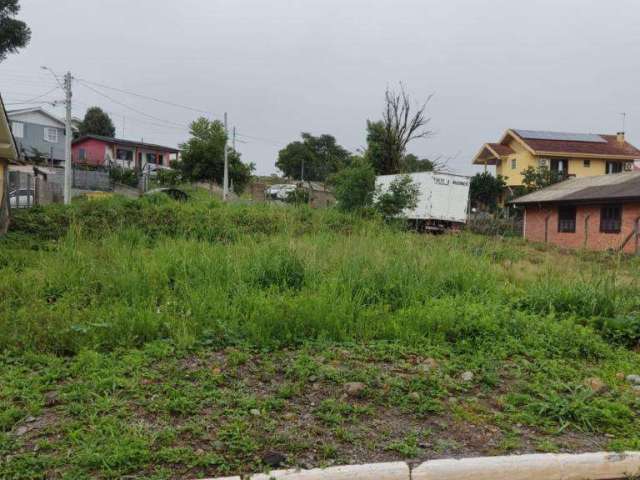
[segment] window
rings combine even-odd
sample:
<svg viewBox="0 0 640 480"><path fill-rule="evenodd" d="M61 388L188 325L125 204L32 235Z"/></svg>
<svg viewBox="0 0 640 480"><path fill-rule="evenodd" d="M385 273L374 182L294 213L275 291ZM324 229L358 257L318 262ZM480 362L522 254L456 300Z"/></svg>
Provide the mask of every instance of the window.
<svg viewBox="0 0 640 480"><path fill-rule="evenodd" d="M591 164L590 160L585 159L583 162L583 166L586 168L590 168Z"/></svg>
<svg viewBox="0 0 640 480"><path fill-rule="evenodd" d="M79 160L81 161L85 161L86 159L86 152L84 148L80 148L79 151Z"/></svg>
<svg viewBox="0 0 640 480"><path fill-rule="evenodd" d="M159 154L158 157L158 163L159 165L163 165L164 156L161 154Z"/></svg>
<svg viewBox="0 0 640 480"><path fill-rule="evenodd" d="M44 139L46 142L53 143L58 143L58 129L54 128L46 127L44 129Z"/></svg>
<svg viewBox="0 0 640 480"><path fill-rule="evenodd" d="M129 161L133 160L133 152L132 150L122 149L117 149L116 154L116 158L119 160L124 160Z"/></svg>
<svg viewBox="0 0 640 480"><path fill-rule="evenodd" d="M147 163L151 163L156 164L157 162L157 155L153 153L147 153L146 155Z"/></svg>
<svg viewBox="0 0 640 480"><path fill-rule="evenodd" d="M606 174L613 174L622 172L622 163L620 162L615 162L607 161L606 166Z"/></svg>
<svg viewBox="0 0 640 480"><path fill-rule="evenodd" d="M576 225L576 206L562 206L558 208L558 232L565 233L575 233Z"/></svg>
<svg viewBox="0 0 640 480"><path fill-rule="evenodd" d="M551 171L562 172L566 170L566 160L562 159L552 159L550 163L550 167Z"/></svg>
<svg viewBox="0 0 640 480"><path fill-rule="evenodd" d="M19 138L23 138L24 136L24 124L20 122L12 122L11 126L14 137Z"/></svg>
<svg viewBox="0 0 640 480"><path fill-rule="evenodd" d="M622 205L604 205L601 209L600 232L605 233L619 233L621 229L622 211Z"/></svg>
<svg viewBox="0 0 640 480"><path fill-rule="evenodd" d="M517 167L517 158L516 160L515 158L511 160L511 169L515 170Z"/></svg>

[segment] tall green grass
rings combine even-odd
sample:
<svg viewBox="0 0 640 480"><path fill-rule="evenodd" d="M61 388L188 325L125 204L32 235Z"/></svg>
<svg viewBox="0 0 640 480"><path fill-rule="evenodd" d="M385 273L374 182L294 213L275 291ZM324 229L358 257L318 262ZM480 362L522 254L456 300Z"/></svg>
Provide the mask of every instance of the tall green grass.
<svg viewBox="0 0 640 480"><path fill-rule="evenodd" d="M170 338L183 346L203 342L214 345L249 344L266 349L299 344L310 340L343 341L389 340L410 344L447 342L465 348L494 343L496 349L542 349L554 355L602 356L605 344L592 333L597 329L613 342L632 342L636 339L614 327L619 318L634 318L640 302L635 280L618 285L615 272L568 272L552 268L515 282L504 265L519 261L523 244L467 235L432 237L402 232L377 221L355 218L338 212L268 206L222 205L205 197L184 203L154 197L137 201L118 199L78 203L68 208L56 206L18 213L9 236L0 243L0 349L36 349L69 355L85 348L105 350L138 346L155 339ZM607 335L603 326L613 330L617 335Z"/></svg>

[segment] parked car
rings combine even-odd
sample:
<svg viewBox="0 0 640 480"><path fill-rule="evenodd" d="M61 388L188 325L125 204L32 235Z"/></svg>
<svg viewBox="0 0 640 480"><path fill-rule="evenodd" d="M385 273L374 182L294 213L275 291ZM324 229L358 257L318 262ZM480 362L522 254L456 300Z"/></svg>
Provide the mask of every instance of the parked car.
<svg viewBox="0 0 640 480"><path fill-rule="evenodd" d="M21 188L9 192L9 200L11 208L24 208L31 207L35 202L35 189L31 188Z"/></svg>
<svg viewBox="0 0 640 480"><path fill-rule="evenodd" d="M288 184L276 184L271 186L265 190L265 195L268 200L278 200L283 201L287 200L289 193L295 192L297 188L296 185Z"/></svg>

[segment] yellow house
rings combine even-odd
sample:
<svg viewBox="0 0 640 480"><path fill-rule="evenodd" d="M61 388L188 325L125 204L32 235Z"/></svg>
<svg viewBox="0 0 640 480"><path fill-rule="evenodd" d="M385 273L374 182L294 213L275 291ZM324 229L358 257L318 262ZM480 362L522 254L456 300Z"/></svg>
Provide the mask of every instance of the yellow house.
<svg viewBox="0 0 640 480"><path fill-rule="evenodd" d="M522 172L529 167L537 168L543 166L560 173L564 177L578 177L593 176L632 170L635 160L640 158L640 151L625 140L624 132L620 132L615 135L553 132L513 129L508 129L498 143L485 143L473 160L474 165L483 165L486 171L488 165L496 166L496 174L504 176L508 187L522 186Z"/></svg>
<svg viewBox="0 0 640 480"><path fill-rule="evenodd" d="M9 163L15 163L18 159L18 154L5 109L0 96L0 235L5 234L8 227L9 219L8 177L8 167Z"/></svg>

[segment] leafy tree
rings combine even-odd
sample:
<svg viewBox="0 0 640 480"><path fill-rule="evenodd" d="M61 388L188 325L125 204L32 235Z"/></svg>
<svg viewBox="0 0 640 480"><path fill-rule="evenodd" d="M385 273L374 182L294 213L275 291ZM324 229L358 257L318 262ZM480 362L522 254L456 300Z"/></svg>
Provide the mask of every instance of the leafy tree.
<svg viewBox="0 0 640 480"><path fill-rule="evenodd" d="M223 123L217 120L211 121L202 117L191 123L190 131L191 138L185 143L180 146L182 153L182 160L174 165L181 171L184 178L189 180L215 182L222 185L224 173L224 147L227 137ZM247 164L242 162L240 153L228 147L229 178L234 190L238 193L242 191L251 178L251 172L255 169L252 163Z"/></svg>
<svg viewBox="0 0 640 480"><path fill-rule="evenodd" d="M375 188L375 184L376 174L372 165L363 158L357 157L351 163L348 167L344 168L331 177L330 181L334 187L334 192L337 202L339 208L346 211L354 211L366 208L372 205Z"/></svg>
<svg viewBox="0 0 640 480"><path fill-rule="evenodd" d="M564 179L561 172L551 170L547 167L541 167L535 168L531 166L521 172L523 177L522 182L522 187L518 193L523 194L529 193L547 187Z"/></svg>
<svg viewBox="0 0 640 480"><path fill-rule="evenodd" d="M442 167L439 162L426 159L419 159L416 155L412 154L406 154L403 159L401 166L401 170L403 173L426 172L438 170Z"/></svg>
<svg viewBox="0 0 640 480"><path fill-rule="evenodd" d="M20 11L18 0L0 0L0 62L6 59L7 55L11 53L16 53L20 48L24 48L29 42L31 38L31 31L27 25L23 22L14 18Z"/></svg>
<svg viewBox="0 0 640 480"><path fill-rule="evenodd" d="M386 159L389 155L387 142L385 140L385 130L384 123L381 121L374 122L367 120L367 135L366 137L367 147L364 155L366 160L372 165L377 174L384 174Z"/></svg>
<svg viewBox="0 0 640 480"><path fill-rule="evenodd" d="M324 134L317 137L307 133L301 133L302 141L296 141L289 144L279 152L276 167L283 172L285 176L298 180L304 175L304 180L317 181L325 181L331 175L348 166L351 158L351 153L336 143L336 139L332 135Z"/></svg>
<svg viewBox="0 0 640 480"><path fill-rule="evenodd" d="M414 183L409 175L401 175L392 181L387 191L378 194L375 200L374 206L384 217L394 217L402 214L405 209L412 209L416 207L418 196L420 192L418 184Z"/></svg>
<svg viewBox="0 0 640 480"><path fill-rule="evenodd" d="M85 114L84 118L79 125L78 130L79 135L81 136L93 134L108 137L115 137L116 131L113 122L107 113L103 111L100 107L95 106L89 108Z"/></svg>
<svg viewBox="0 0 640 480"><path fill-rule="evenodd" d="M229 175L231 187L235 193L242 193L251 180L253 171L255 170L255 163L244 163L241 159L241 153L229 147L228 151ZM223 166L224 164L224 158L223 160Z"/></svg>
<svg viewBox="0 0 640 480"><path fill-rule="evenodd" d="M473 206L482 208L483 206L491 210L495 209L500 198L506 187L506 183L502 175L494 176L488 172L484 172L474 175L470 182L470 201Z"/></svg>
<svg viewBox="0 0 640 480"><path fill-rule="evenodd" d="M425 128L429 121L425 114L427 104L430 98L423 104L416 109L412 109L410 98L402 86L399 93L387 89L385 93L385 106L382 120L375 122L367 121L367 150L365 156L375 169L378 174L395 174L401 172L406 153L407 146L412 140L429 137L433 133Z"/></svg>

